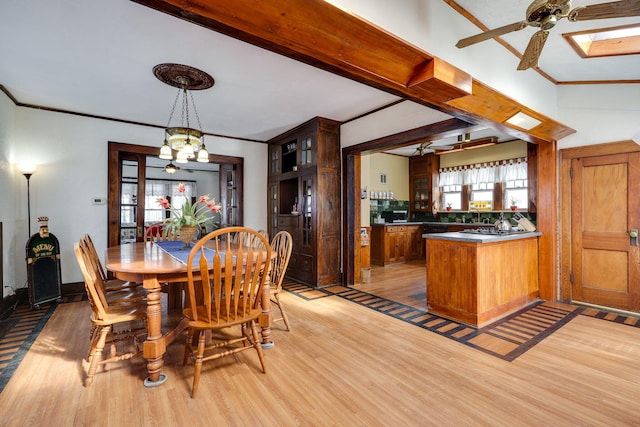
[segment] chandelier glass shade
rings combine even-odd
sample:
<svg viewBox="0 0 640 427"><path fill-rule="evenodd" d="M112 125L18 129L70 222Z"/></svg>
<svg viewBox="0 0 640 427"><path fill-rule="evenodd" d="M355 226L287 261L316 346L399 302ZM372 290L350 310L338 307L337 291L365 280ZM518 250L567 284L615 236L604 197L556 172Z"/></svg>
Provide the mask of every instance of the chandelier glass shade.
<svg viewBox="0 0 640 427"><path fill-rule="evenodd" d="M188 66L177 64L159 64L154 67L153 71L157 78L167 84L179 88L174 102L165 131L164 141L160 149L159 158L180 163L185 163L194 159L200 162L209 162L209 156L204 143L204 136L203 131L190 127L189 100L191 101L192 109L197 121L198 127L201 128L199 117L191 91L210 88L214 83L213 78L203 71ZM181 99L181 120L179 125L171 124L179 99Z"/></svg>

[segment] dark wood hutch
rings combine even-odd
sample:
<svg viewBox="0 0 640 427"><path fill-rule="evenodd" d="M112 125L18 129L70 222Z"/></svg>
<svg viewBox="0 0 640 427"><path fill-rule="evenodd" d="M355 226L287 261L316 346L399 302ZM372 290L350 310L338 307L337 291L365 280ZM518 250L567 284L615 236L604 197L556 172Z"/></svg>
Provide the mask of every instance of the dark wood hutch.
<svg viewBox="0 0 640 427"><path fill-rule="evenodd" d="M339 131L340 123L332 120L317 117L268 141L269 146L268 161L269 180L268 189L268 230L270 236L274 236L278 231L285 230L292 234L293 240L292 256L287 271L287 276L316 288L340 282L340 150Z"/></svg>
<svg viewBox="0 0 640 427"><path fill-rule="evenodd" d="M432 154L428 154L421 156L413 156L409 158L409 204L410 212L415 213L427 213L432 211L434 191L437 191L437 180L439 164L439 156Z"/></svg>

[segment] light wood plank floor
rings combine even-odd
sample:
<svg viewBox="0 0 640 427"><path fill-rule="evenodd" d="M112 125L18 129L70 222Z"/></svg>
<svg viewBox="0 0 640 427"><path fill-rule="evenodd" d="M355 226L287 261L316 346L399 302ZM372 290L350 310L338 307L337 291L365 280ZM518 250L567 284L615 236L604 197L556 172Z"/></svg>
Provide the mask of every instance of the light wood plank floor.
<svg viewBox="0 0 640 427"><path fill-rule="evenodd" d="M371 271L371 279L369 283L363 283L355 286L356 289L366 292L412 307L426 310L426 300L421 300L411 296L426 293L426 273L425 260L416 260L405 263L388 265L383 267L373 265Z"/></svg>
<svg viewBox="0 0 640 427"><path fill-rule="evenodd" d="M85 364L81 362L87 351L89 303L60 304L0 396L1 425L6 426L44 425L65 426L229 426L397 426L466 425L503 426L543 425L564 426L640 425L640 329L580 315L513 362L507 362L335 296L308 301L287 293L282 296L288 310L293 330L286 333L279 322L273 332L275 347L266 352L267 374L261 373L256 355L248 352L205 365L196 400L189 397L193 366L181 366L182 340L169 347L165 370L170 378L161 388L144 389L145 363L140 359L109 365L108 372L98 374L91 388L82 388Z"/></svg>

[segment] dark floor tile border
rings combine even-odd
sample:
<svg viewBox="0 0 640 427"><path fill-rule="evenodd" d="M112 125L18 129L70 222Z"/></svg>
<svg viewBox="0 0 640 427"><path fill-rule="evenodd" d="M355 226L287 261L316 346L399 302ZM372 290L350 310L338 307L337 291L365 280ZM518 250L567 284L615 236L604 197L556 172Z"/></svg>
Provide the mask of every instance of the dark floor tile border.
<svg viewBox="0 0 640 427"><path fill-rule="evenodd" d="M606 318L608 312L600 311L595 314L588 314L584 307L576 306L571 310L545 305L545 301L540 300L510 315L487 327L479 329L431 314L426 311L409 306L352 288L334 292L324 289L315 289L309 287L307 291L303 290L298 282L290 281L282 286L288 291L304 299L311 300L316 298L307 298L303 295L311 290L323 293L322 297L334 295L394 318L414 325L509 362L514 360L579 315L584 315L635 327L640 327L640 320L634 323L628 323L629 316L619 315L614 319ZM469 341L483 334L486 334L518 346L506 354L501 354ZM522 325L510 325L514 319ZM290 288L296 287L295 292Z"/></svg>
<svg viewBox="0 0 640 427"><path fill-rule="evenodd" d="M0 394L2 392L19 365L55 310L58 304L54 302L48 305L41 306L40 310L32 310L27 307L20 307L10 316L8 320L15 321L14 326L20 325L21 317L26 318L33 317L34 313L42 313L42 315L30 332L28 336L16 350L11 359L0 374Z"/></svg>

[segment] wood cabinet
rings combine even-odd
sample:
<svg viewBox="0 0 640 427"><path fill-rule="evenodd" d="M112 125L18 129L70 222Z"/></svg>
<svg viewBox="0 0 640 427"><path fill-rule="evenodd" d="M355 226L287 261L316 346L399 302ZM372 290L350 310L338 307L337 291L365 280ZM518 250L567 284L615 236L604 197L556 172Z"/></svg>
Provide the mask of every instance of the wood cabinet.
<svg viewBox="0 0 640 427"><path fill-rule="evenodd" d="M268 213L269 235L274 236L279 230L287 230L293 235L293 249L286 276L312 286L317 287L340 283L340 161L339 122L321 118L315 118L269 141L268 168L269 173L268 194Z"/></svg>
<svg viewBox="0 0 640 427"><path fill-rule="evenodd" d="M422 225L411 225L406 227L407 251L407 259L410 260L422 258L424 253L423 249L424 245L422 235Z"/></svg>
<svg viewBox="0 0 640 427"><path fill-rule="evenodd" d="M371 246L370 255L372 264L383 265L406 262L407 261L420 258L422 251L422 225L373 225L371 232Z"/></svg>
<svg viewBox="0 0 640 427"><path fill-rule="evenodd" d="M434 175L438 174L439 157L432 154L427 154L422 156L414 156L409 158L409 182L410 208L412 212L430 212L432 206L434 186Z"/></svg>

